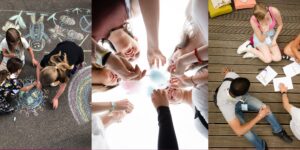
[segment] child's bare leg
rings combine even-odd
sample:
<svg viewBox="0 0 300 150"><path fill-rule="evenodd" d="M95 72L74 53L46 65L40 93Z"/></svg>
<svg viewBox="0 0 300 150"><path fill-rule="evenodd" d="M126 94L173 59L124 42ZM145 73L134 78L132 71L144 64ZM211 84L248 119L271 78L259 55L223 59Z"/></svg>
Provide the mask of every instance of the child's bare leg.
<svg viewBox="0 0 300 150"><path fill-rule="evenodd" d="M272 60L276 62L281 61L282 58L280 49L279 48L277 44L275 46L271 46L270 48L271 52Z"/></svg>
<svg viewBox="0 0 300 150"><path fill-rule="evenodd" d="M265 63L271 63L272 59L272 58L269 47L267 45L263 44L257 47L258 49L258 50L255 48L251 48L250 51L251 52L257 56L257 57Z"/></svg>

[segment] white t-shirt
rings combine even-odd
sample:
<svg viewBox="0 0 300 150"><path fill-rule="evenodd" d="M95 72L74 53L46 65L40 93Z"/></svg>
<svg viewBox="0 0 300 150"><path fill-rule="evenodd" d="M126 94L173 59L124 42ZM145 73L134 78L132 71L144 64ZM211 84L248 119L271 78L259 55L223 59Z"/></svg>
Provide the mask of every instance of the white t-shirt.
<svg viewBox="0 0 300 150"><path fill-rule="evenodd" d="M191 7L193 21L195 21L198 26L203 33L204 39L205 37L206 42L208 42L208 14L207 16L208 8L208 1L204 0L192 0L192 9Z"/></svg>
<svg viewBox="0 0 300 150"><path fill-rule="evenodd" d="M291 130L296 138L299 140L300 140L300 109L293 106L292 105L291 112L291 116L292 118L290 122L290 126Z"/></svg>
<svg viewBox="0 0 300 150"><path fill-rule="evenodd" d="M229 122L234 119L236 118L235 110L235 106L237 102L241 100L242 97L241 96L233 98L229 93L229 89L230 87L231 81L224 81L219 88L219 90L217 96L217 104L224 117L227 122ZM226 74L225 78L230 78L234 79L239 77L239 75L233 72L230 72Z"/></svg>
<svg viewBox="0 0 300 150"><path fill-rule="evenodd" d="M109 148L106 141L105 136L104 126L101 119L100 120L100 115L94 115L93 113L92 118L92 149L107 149Z"/></svg>
<svg viewBox="0 0 300 150"><path fill-rule="evenodd" d="M22 60L23 64L25 61L25 59L24 50L29 48L30 47L29 44L25 38L21 37L21 41L23 45L23 48L21 48L17 47L15 50L16 57ZM3 49L6 49L8 53L11 53L8 47L8 45L5 37L1 42L0 45L1 51L3 51ZM2 62L4 63L8 63L7 62L9 58L7 57L3 57L3 58Z"/></svg>
<svg viewBox="0 0 300 150"><path fill-rule="evenodd" d="M208 86L209 85L205 84L200 85L200 84L196 86L198 87L193 88L192 91L192 102L195 107L199 110L202 116L203 116L207 123L208 123ZM202 124L197 117L195 120L195 125L198 130L203 136L207 138L208 136L208 131Z"/></svg>

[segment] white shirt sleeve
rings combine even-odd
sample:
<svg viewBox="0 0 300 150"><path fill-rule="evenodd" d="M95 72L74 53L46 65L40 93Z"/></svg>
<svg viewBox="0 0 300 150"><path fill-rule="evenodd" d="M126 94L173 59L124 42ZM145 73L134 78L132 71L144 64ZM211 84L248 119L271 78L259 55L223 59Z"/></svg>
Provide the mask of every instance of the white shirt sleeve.
<svg viewBox="0 0 300 150"><path fill-rule="evenodd" d="M1 42L0 45L1 50L0 51L2 51L4 49L8 49L8 45L5 37Z"/></svg>
<svg viewBox="0 0 300 150"><path fill-rule="evenodd" d="M25 38L21 37L21 41L22 43L24 48L27 49L30 47L29 43L28 42Z"/></svg>
<svg viewBox="0 0 300 150"><path fill-rule="evenodd" d="M225 77L224 80L226 78L230 78L234 79L239 77L239 75L237 73L233 72L228 72Z"/></svg>

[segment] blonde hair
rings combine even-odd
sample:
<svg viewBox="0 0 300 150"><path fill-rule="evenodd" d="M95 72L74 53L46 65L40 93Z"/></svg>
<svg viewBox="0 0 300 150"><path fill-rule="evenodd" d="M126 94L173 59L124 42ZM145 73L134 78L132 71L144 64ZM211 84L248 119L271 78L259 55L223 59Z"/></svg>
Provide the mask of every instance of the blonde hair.
<svg viewBox="0 0 300 150"><path fill-rule="evenodd" d="M66 54L63 54L63 59L61 59L61 52L50 57L49 63L48 61L49 66L45 67L41 72L41 79L42 85L50 85L52 82L59 81L62 83L64 83L68 82L69 78L67 74L72 68L71 67L68 63L67 57Z"/></svg>
<svg viewBox="0 0 300 150"><path fill-rule="evenodd" d="M264 19L266 14L268 13L268 10L265 4L261 3L257 3L254 8L253 13L253 14L257 19L258 20L260 21Z"/></svg>

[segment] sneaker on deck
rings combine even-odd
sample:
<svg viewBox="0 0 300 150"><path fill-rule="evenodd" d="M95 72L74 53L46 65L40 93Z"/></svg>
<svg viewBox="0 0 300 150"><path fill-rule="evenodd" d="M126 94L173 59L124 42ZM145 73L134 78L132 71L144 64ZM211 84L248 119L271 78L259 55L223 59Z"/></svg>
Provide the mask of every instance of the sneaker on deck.
<svg viewBox="0 0 300 150"><path fill-rule="evenodd" d="M248 40L241 45L239 47L237 50L237 54L239 54L246 53L248 48L246 48L250 45L250 41Z"/></svg>
<svg viewBox="0 0 300 150"><path fill-rule="evenodd" d="M258 57L254 54L250 52L248 52L242 57L245 58L256 58Z"/></svg>
<svg viewBox="0 0 300 150"><path fill-rule="evenodd" d="M285 131L285 130L280 131L282 132L276 133L272 133L276 136L277 136L282 140L287 143L292 143L293 139L288 135L287 134Z"/></svg>

